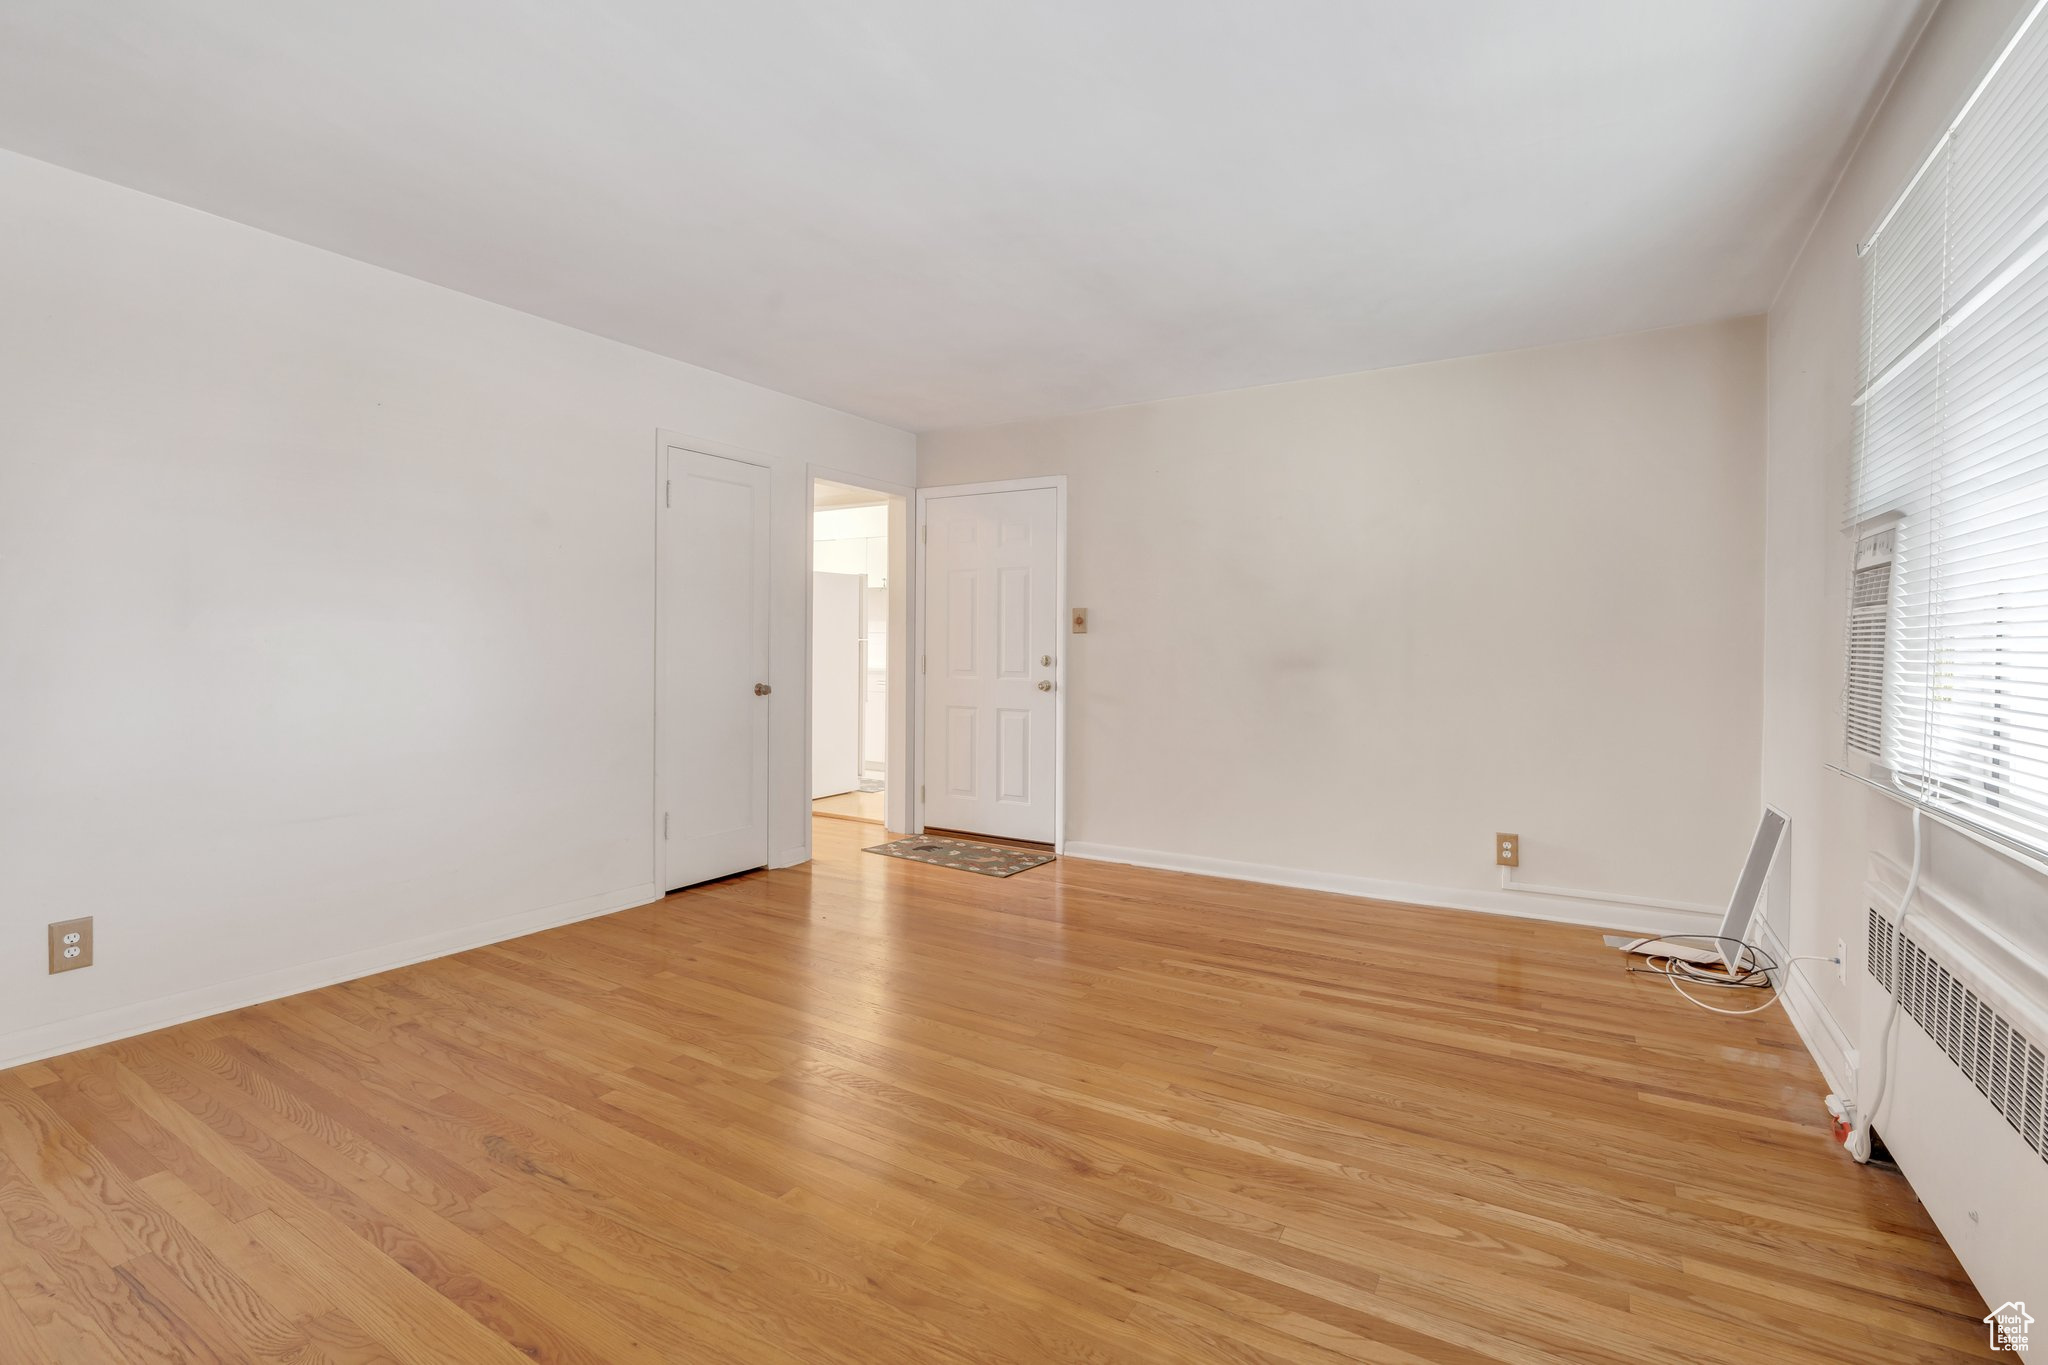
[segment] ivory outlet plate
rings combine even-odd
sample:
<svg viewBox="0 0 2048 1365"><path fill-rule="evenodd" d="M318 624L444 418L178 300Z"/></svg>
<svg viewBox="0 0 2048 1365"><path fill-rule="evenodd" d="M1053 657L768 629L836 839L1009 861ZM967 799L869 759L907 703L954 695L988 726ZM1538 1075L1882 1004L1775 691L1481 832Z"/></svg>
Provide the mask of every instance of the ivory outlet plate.
<svg viewBox="0 0 2048 1365"><path fill-rule="evenodd" d="M48 927L49 971L52 975L93 965L93 918L89 917L51 923Z"/></svg>
<svg viewBox="0 0 2048 1365"><path fill-rule="evenodd" d="M1519 867L1519 835L1510 833L1500 833L1495 836L1496 861L1498 866L1509 867Z"/></svg>

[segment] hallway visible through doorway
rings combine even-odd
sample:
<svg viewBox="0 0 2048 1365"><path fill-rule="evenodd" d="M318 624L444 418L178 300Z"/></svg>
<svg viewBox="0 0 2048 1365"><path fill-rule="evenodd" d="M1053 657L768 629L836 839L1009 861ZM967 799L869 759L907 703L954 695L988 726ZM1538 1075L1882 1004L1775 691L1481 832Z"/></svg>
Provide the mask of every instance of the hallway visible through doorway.
<svg viewBox="0 0 2048 1365"><path fill-rule="evenodd" d="M891 569L902 561L907 502L902 496L819 478L814 482L811 626L811 779L815 813L885 824L890 806L892 740L901 740L893 713L902 700L892 685L892 658L902 645L895 625L903 599L903 585Z"/></svg>

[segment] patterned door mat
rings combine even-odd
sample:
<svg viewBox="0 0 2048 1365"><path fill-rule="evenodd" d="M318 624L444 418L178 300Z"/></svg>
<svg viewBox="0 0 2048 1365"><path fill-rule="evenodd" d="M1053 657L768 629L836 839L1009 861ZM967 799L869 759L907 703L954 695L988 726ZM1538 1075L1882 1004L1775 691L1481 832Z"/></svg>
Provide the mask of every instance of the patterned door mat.
<svg viewBox="0 0 2048 1365"><path fill-rule="evenodd" d="M988 876L1005 877L1055 860L1055 854L999 845L923 834L901 839L863 850L871 853L968 871Z"/></svg>

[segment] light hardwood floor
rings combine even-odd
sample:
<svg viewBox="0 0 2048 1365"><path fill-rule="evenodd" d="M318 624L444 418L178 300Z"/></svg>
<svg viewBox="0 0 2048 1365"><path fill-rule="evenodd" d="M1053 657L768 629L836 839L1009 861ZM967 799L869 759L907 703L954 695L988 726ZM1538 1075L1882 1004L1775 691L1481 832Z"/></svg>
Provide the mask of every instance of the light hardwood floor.
<svg viewBox="0 0 2048 1365"><path fill-rule="evenodd" d="M1711 1018L1621 970L1594 932L1065 860L1003 881L858 852L871 827L821 818L813 866L732 879L614 915L0 1074L0 1361L781 1362L1826 1362L1982 1359L1981 1305L1900 1178L1854 1165L1827 1141L1818 1078L1783 1017Z"/></svg>
<svg viewBox="0 0 2048 1365"><path fill-rule="evenodd" d="M885 793L853 791L814 800L813 805L814 814L869 822L879 824L885 819Z"/></svg>

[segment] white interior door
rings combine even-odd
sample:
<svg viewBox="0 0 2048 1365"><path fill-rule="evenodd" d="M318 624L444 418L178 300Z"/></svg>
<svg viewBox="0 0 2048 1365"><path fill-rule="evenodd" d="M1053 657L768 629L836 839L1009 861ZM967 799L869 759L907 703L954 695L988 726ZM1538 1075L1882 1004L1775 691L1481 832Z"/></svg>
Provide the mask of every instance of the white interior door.
<svg viewBox="0 0 2048 1365"><path fill-rule="evenodd" d="M770 546L769 471L761 466L672 446L665 449L661 606L663 618L659 714L664 887L671 889L765 865L768 860L768 781Z"/></svg>
<svg viewBox="0 0 2048 1365"><path fill-rule="evenodd" d="M925 503L925 571L922 580L925 661L923 778L925 825L1018 839L1054 842L1057 741L1055 695L1058 625L1058 493L1049 488L928 496Z"/></svg>
<svg viewBox="0 0 2048 1365"><path fill-rule="evenodd" d="M864 661L862 621L865 575L816 571L813 575L812 631L812 799L851 791L860 784L860 740Z"/></svg>

